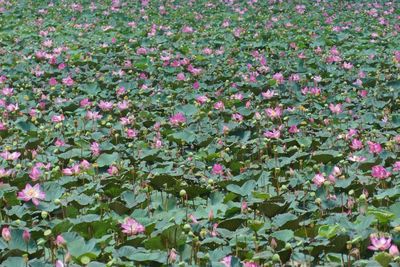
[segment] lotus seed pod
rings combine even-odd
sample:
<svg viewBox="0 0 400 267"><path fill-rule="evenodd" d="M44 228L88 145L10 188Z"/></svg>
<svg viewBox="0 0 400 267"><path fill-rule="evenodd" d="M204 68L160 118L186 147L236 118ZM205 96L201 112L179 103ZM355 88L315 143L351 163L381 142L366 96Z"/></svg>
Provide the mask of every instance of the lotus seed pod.
<svg viewBox="0 0 400 267"><path fill-rule="evenodd" d="M180 197L182 197L182 198L186 196L186 192L183 188L182 191L181 189L179 193Z"/></svg>
<svg viewBox="0 0 400 267"><path fill-rule="evenodd" d="M44 220L45 219L48 217L48 212L44 211L41 212L41 216Z"/></svg>
<svg viewBox="0 0 400 267"><path fill-rule="evenodd" d="M276 263L279 262L280 262L280 258L279 254L274 254L272 257L272 261Z"/></svg>

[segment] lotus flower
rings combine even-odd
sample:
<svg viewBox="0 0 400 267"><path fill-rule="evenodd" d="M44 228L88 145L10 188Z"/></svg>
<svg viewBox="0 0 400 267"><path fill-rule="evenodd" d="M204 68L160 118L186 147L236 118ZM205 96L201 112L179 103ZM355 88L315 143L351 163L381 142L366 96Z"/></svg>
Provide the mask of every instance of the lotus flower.
<svg viewBox="0 0 400 267"><path fill-rule="evenodd" d="M393 171L400 171L400 161L396 161L393 165Z"/></svg>
<svg viewBox="0 0 400 267"><path fill-rule="evenodd" d="M326 181L325 177L322 174L318 173L320 174L316 174L312 180L314 184L318 187L322 186L325 181Z"/></svg>
<svg viewBox="0 0 400 267"><path fill-rule="evenodd" d="M175 125L174 126L181 124L179 123L185 123L186 121L186 119L184 115L182 114L184 113L178 113L170 117L170 121L171 125Z"/></svg>
<svg viewBox="0 0 400 267"><path fill-rule="evenodd" d="M11 240L12 236L11 237L11 232L9 228L10 227L6 227L2 228L2 237L6 242L7 240L7 242Z"/></svg>
<svg viewBox="0 0 400 267"><path fill-rule="evenodd" d="M392 174L386 170L383 166L378 165L373 167L372 166L372 171L371 175L376 178L381 179L385 179L387 178Z"/></svg>
<svg viewBox="0 0 400 267"><path fill-rule="evenodd" d="M212 170L212 174L217 175L223 175L223 166L220 164L214 164Z"/></svg>
<svg viewBox="0 0 400 267"><path fill-rule="evenodd" d="M223 258L220 262L221 263L226 267L230 267L231 265L232 256L227 256Z"/></svg>
<svg viewBox="0 0 400 267"><path fill-rule="evenodd" d="M30 201L30 199L35 206L39 205L39 200L44 200L45 198L45 194L41 189L39 184L34 185L33 188L30 184L26 184L25 189L21 190L23 191L18 192L18 199L22 200L26 202Z"/></svg>
<svg viewBox="0 0 400 267"><path fill-rule="evenodd" d="M15 160L19 158L21 154L22 153L16 152L10 153L9 151L5 151L1 153L0 152L0 157L1 157L6 160Z"/></svg>
<svg viewBox="0 0 400 267"><path fill-rule="evenodd" d="M387 238L383 237L378 238L377 235L373 234L370 237L371 244L369 247L368 245L368 249L376 251L383 251L389 249L389 248L391 245L391 238Z"/></svg>
<svg viewBox="0 0 400 267"><path fill-rule="evenodd" d="M393 256L399 256L400 254L399 250L397 246L393 244L389 249L389 254Z"/></svg>
<svg viewBox="0 0 400 267"><path fill-rule="evenodd" d="M367 143L369 147L369 152L374 154L378 154L382 152L382 148L380 144L378 143L376 143L369 141Z"/></svg>
<svg viewBox="0 0 400 267"><path fill-rule="evenodd" d="M130 236L136 235L144 232L145 231L145 227L133 219L128 217L128 219L127 217L121 225L122 231L122 232Z"/></svg>
<svg viewBox="0 0 400 267"><path fill-rule="evenodd" d="M339 114L343 112L342 105L343 104L337 104L335 105L331 103L330 105L329 103L329 109L330 109L332 113Z"/></svg>

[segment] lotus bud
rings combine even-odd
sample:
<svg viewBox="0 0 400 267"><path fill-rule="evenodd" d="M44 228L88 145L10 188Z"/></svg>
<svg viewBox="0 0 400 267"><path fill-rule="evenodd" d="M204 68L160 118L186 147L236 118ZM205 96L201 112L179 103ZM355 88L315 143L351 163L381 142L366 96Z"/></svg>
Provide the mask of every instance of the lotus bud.
<svg viewBox="0 0 400 267"><path fill-rule="evenodd" d="M28 243L31 237L31 234L28 232L30 231L24 230L23 235L22 234L23 240L27 243Z"/></svg>

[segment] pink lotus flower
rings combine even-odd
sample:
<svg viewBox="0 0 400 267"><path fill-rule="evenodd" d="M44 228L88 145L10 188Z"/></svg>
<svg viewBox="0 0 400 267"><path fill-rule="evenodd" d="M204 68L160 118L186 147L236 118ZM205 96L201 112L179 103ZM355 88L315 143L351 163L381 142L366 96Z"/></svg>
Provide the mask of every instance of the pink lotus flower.
<svg viewBox="0 0 400 267"><path fill-rule="evenodd" d="M282 109L280 107L276 107L274 108L269 108L265 109L265 112L269 118L280 118L282 115Z"/></svg>
<svg viewBox="0 0 400 267"><path fill-rule="evenodd" d="M382 148L380 144L378 143L376 143L369 141L367 143L369 147L369 152L371 153L378 154L382 152Z"/></svg>
<svg viewBox="0 0 400 267"><path fill-rule="evenodd" d="M343 104L337 104L335 105L331 103L330 105L329 103L329 109L330 109L332 113L339 114L343 112L342 105Z"/></svg>
<svg viewBox="0 0 400 267"><path fill-rule="evenodd" d="M177 257L177 253L175 249L173 248L172 248L169 253L168 258L168 262L170 263L174 263L176 261Z"/></svg>
<svg viewBox="0 0 400 267"><path fill-rule="evenodd" d="M74 80L69 76L67 77L62 79L63 84L67 86L73 86L74 84Z"/></svg>
<svg viewBox="0 0 400 267"><path fill-rule="evenodd" d="M259 267L260 265L254 262L244 262L243 265L245 267Z"/></svg>
<svg viewBox="0 0 400 267"><path fill-rule="evenodd" d="M28 230L24 230L24 232L22 234L22 238L27 244L31 238L31 232L30 234Z"/></svg>
<svg viewBox="0 0 400 267"><path fill-rule="evenodd" d="M223 175L223 166L220 164L216 164L218 163L214 164L212 170L212 174L217 175Z"/></svg>
<svg viewBox="0 0 400 267"><path fill-rule="evenodd" d="M200 83L197 81L193 83L193 89L198 90L200 87Z"/></svg>
<svg viewBox="0 0 400 267"><path fill-rule="evenodd" d="M392 174L386 170L383 166L378 165L373 167L372 166L372 171L371 175L376 178L381 179L385 179L387 178Z"/></svg>
<svg viewBox="0 0 400 267"><path fill-rule="evenodd" d="M282 84L284 81L284 76L279 72L275 74L274 74L272 78L274 79L272 80L275 80L277 84Z"/></svg>
<svg viewBox="0 0 400 267"><path fill-rule="evenodd" d="M84 170L88 170L91 166L91 164L86 160L82 160L80 164L80 167Z"/></svg>
<svg viewBox="0 0 400 267"><path fill-rule="evenodd" d="M10 176L12 172L10 171L12 170L7 170L3 168L0 168L0 178L6 177Z"/></svg>
<svg viewBox="0 0 400 267"><path fill-rule="evenodd" d="M349 70L353 68L353 65L351 63L345 62L343 64L343 68Z"/></svg>
<svg viewBox="0 0 400 267"><path fill-rule="evenodd" d="M323 185L326 180L324 176L323 175L319 173L320 174L316 174L312 180L314 184L318 187L321 187Z"/></svg>
<svg viewBox="0 0 400 267"><path fill-rule="evenodd" d="M102 115L98 114L100 113L96 111L92 112L94 111L87 111L86 115L86 119L90 120L94 120L94 121L102 118Z"/></svg>
<svg viewBox="0 0 400 267"><path fill-rule="evenodd" d="M353 155L348 158L350 161L357 162L362 162L366 160L366 157L354 155Z"/></svg>
<svg viewBox="0 0 400 267"><path fill-rule="evenodd" d="M231 267L231 264L232 256L227 256L223 258L220 262L221 263L226 267Z"/></svg>
<svg viewBox="0 0 400 267"><path fill-rule="evenodd" d="M5 151L1 153L0 152L0 157L1 157L6 160L16 160L20 157L21 153L17 152L10 153L9 151Z"/></svg>
<svg viewBox="0 0 400 267"><path fill-rule="evenodd" d="M44 200L45 198L45 194L41 189L39 184L34 185L33 188L30 184L26 184L25 189L21 190L23 191L18 192L18 199L25 201L25 202L32 201L32 202L35 206L39 205L39 200Z"/></svg>
<svg viewBox="0 0 400 267"><path fill-rule="evenodd" d="M370 237L371 245L367 248L374 251L383 251L389 249L389 248L391 245L391 238L387 238L383 237L377 238L379 237L375 234L372 234Z"/></svg>
<svg viewBox="0 0 400 267"><path fill-rule="evenodd" d="M131 236L139 234L144 233L145 229L145 227L133 219L128 217L128 219L127 217L121 225L122 231L122 232L128 235L129 236Z"/></svg>
<svg viewBox="0 0 400 267"><path fill-rule="evenodd" d="M206 103L209 99L208 97L203 95L204 96L200 96L196 97L196 101L200 104L202 105L202 104Z"/></svg>
<svg viewBox="0 0 400 267"><path fill-rule="evenodd" d="M83 107L90 106L92 104L88 98L85 98L80 101L80 106Z"/></svg>
<svg viewBox="0 0 400 267"><path fill-rule="evenodd" d="M390 255L396 257L394 256L399 256L400 254L399 250L397 246L393 244L389 249L389 253Z"/></svg>
<svg viewBox="0 0 400 267"><path fill-rule="evenodd" d="M108 111L112 109L113 107L113 103L111 102L109 102L101 100L98 105L99 108L103 111Z"/></svg>
<svg viewBox="0 0 400 267"><path fill-rule="evenodd" d="M246 213L247 211L248 205L246 201L244 199L241 203L241 211L242 213Z"/></svg>
<svg viewBox="0 0 400 267"><path fill-rule="evenodd" d="M266 99L270 99L276 95L278 94L274 91L272 90L266 90L268 91L264 92L261 93L263 98Z"/></svg>
<svg viewBox="0 0 400 267"><path fill-rule="evenodd" d="M223 110L224 108L224 103L222 101L218 101L218 102L214 104L214 109L219 110Z"/></svg>
<svg viewBox="0 0 400 267"><path fill-rule="evenodd" d="M110 175L117 175L118 173L118 168L115 166L113 165L109 167L107 171Z"/></svg>
<svg viewBox="0 0 400 267"><path fill-rule="evenodd" d="M137 54L140 55L146 55L147 53L147 49L143 47L139 47L136 51Z"/></svg>
<svg viewBox="0 0 400 267"><path fill-rule="evenodd" d="M352 148L350 149L357 150L362 149L363 147L362 141L361 141L357 139L353 139L350 147Z"/></svg>
<svg viewBox="0 0 400 267"><path fill-rule="evenodd" d="M396 161L393 165L393 171L400 171L400 161ZM1 178L1 174L0 176Z"/></svg>
<svg viewBox="0 0 400 267"><path fill-rule="evenodd" d="M278 129L274 129L271 131L265 131L263 135L268 138L275 139L279 139L281 135L281 133Z"/></svg>
<svg viewBox="0 0 400 267"><path fill-rule="evenodd" d="M290 125L288 132L292 134L297 133L301 132L300 131L297 127L297 125L292 125L291 127Z"/></svg>
<svg viewBox="0 0 400 267"><path fill-rule="evenodd" d="M56 145L54 146L62 147L66 145L66 143L62 140L57 138L54 144Z"/></svg>
<svg viewBox="0 0 400 267"><path fill-rule="evenodd" d="M50 86L54 86L58 84L57 80L53 77L52 76L49 80L49 84Z"/></svg>
<svg viewBox="0 0 400 267"><path fill-rule="evenodd" d="M171 125L177 126L178 125L182 123L185 123L186 121L186 119L184 115L182 114L184 113L178 113L170 117L170 121Z"/></svg>
<svg viewBox="0 0 400 267"><path fill-rule="evenodd" d="M29 177L33 180L31 181L35 181L39 179L42 174L41 170L37 167L36 166L32 168L29 174Z"/></svg>
<svg viewBox="0 0 400 267"><path fill-rule="evenodd" d="M177 80L180 81L184 81L185 79L185 74L181 72L182 73L177 74Z"/></svg>
<svg viewBox="0 0 400 267"><path fill-rule="evenodd" d="M54 241L57 246L60 247L66 244L66 243L65 239L61 236L63 235L57 235L56 240Z"/></svg>
<svg viewBox="0 0 400 267"><path fill-rule="evenodd" d="M118 102L117 105L118 109L121 111L128 109L130 105L128 101L124 100L125 101Z"/></svg>
<svg viewBox="0 0 400 267"><path fill-rule="evenodd" d="M10 229L8 228L10 227L3 227L2 230L2 237L5 241L9 242L11 239L12 238Z"/></svg>
<svg viewBox="0 0 400 267"><path fill-rule="evenodd" d="M65 120L65 118L63 114L59 115L53 115L51 119L52 122L57 123L61 122Z"/></svg>
<svg viewBox="0 0 400 267"><path fill-rule="evenodd" d="M127 129L126 131L127 137L131 139L137 137L137 131L134 129Z"/></svg>
<svg viewBox="0 0 400 267"><path fill-rule="evenodd" d="M233 114L232 115L232 119L238 121L236 122L241 122L243 120L243 116L239 113L235 113Z"/></svg>
<svg viewBox="0 0 400 267"><path fill-rule="evenodd" d="M4 131L7 130L7 127L5 123L0 122L0 131Z"/></svg>
<svg viewBox="0 0 400 267"><path fill-rule="evenodd" d="M12 96L13 94L14 89L12 88L5 87L7 88L3 88L1 91L4 96Z"/></svg>

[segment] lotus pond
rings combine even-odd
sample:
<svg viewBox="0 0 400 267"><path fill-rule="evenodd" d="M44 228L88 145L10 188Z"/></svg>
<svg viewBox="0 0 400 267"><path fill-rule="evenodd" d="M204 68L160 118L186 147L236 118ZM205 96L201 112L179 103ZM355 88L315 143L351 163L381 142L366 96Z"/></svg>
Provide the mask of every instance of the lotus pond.
<svg viewBox="0 0 400 267"><path fill-rule="evenodd" d="M0 0L0 267L207 266L224 267L293 266L399 266L400 260L400 2L394 1L165 0L58 1Z"/></svg>

